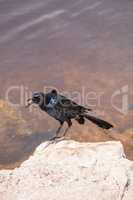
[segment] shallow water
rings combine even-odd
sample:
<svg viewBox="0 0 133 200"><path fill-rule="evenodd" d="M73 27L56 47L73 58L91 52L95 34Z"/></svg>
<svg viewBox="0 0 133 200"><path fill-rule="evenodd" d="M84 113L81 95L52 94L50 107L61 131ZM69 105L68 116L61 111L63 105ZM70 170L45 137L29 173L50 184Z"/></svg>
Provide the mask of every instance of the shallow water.
<svg viewBox="0 0 133 200"><path fill-rule="evenodd" d="M41 90L47 86L53 86L57 88L61 91L67 91L70 93L77 91L82 92L84 86L86 95L90 90L98 94L103 93L101 103L91 107L97 110L101 113L105 112L102 117L106 118L116 125L116 132L124 135L125 131L132 129L132 109L125 116L112 106L110 100L113 93L128 85L128 105L132 104L133 100L132 84L133 70L133 1L127 0L128 1L120 0L77 0L37 0L0 0L0 85L1 92L0 97L5 100L5 93L10 86L24 86L28 88L28 91ZM7 143L7 154L4 156L5 149L1 147L0 152L3 157L0 162L0 164L8 163L9 164L20 160L24 160L25 156L30 155L38 144L35 142L37 135L32 141L30 140L20 138L15 140L10 149ZM31 115L23 108L21 108L23 116L31 126L30 127L36 134L43 133L47 135L49 129L54 132L56 125L52 119L46 116L41 117L35 114ZM128 144L127 140L131 140L128 135L123 137L124 143L126 140L126 146L130 155L129 158L133 158L133 144ZM17 92L10 95L13 102L19 99L19 93ZM121 107L121 102L122 96L116 98L116 106ZM25 143L31 150L23 151ZM104 136L99 135L96 140L103 140ZM18 154L18 140L22 147ZM86 136L83 139L86 141L94 139ZM12 155L9 160L10 151L14 148ZM1 129L1 139L5 133ZM74 137L78 140L78 134ZM81 101L82 105L87 102ZM46 139L42 137L41 142ZM15 161L13 157L18 157ZM37 125L33 122L36 121Z"/></svg>

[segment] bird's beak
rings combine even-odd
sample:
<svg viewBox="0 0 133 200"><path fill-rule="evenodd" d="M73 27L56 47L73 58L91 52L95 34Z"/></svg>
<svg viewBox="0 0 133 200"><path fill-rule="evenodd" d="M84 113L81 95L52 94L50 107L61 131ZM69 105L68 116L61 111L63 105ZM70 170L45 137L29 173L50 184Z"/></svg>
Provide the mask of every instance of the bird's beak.
<svg viewBox="0 0 133 200"><path fill-rule="evenodd" d="M28 108L31 104L32 106L33 102L31 98L27 100L27 103L26 108Z"/></svg>

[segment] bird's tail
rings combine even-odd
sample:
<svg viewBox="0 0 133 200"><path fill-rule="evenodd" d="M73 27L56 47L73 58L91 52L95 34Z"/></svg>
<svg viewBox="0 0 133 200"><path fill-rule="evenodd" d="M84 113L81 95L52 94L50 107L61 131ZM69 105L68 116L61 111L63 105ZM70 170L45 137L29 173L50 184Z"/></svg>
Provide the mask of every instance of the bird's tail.
<svg viewBox="0 0 133 200"><path fill-rule="evenodd" d="M113 125L103 120L93 116L87 115L84 116L84 117L92 122L98 126L104 129L108 129L113 128Z"/></svg>

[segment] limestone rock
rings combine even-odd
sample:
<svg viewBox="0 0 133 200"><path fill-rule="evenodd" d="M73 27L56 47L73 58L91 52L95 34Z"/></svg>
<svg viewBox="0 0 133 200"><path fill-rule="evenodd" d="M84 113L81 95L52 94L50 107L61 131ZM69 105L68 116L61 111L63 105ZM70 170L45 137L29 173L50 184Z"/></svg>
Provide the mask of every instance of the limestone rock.
<svg viewBox="0 0 133 200"><path fill-rule="evenodd" d="M51 200L83 200L81 199L88 200L122 200L133 200L133 162L126 159L123 150L123 145L119 142L88 143L80 143L70 140L65 140L59 142L50 144L47 142L41 144L36 150L33 155L18 168L11 170L4 170L0 171L0 200L46 200L44 199Z"/></svg>

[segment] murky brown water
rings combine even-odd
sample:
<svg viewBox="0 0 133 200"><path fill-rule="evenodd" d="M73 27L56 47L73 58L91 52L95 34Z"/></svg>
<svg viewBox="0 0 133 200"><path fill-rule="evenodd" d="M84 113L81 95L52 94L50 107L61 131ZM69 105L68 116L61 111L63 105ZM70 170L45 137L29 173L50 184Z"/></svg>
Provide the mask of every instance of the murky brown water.
<svg viewBox="0 0 133 200"><path fill-rule="evenodd" d="M7 89L11 86L24 86L29 88L29 90L43 90L43 86L53 86L57 88L62 92L67 91L71 93L74 91L82 92L84 86L86 95L88 91L93 91L98 94L103 93L100 104L95 106L94 109L105 115L103 117L115 124L115 129L111 133L114 138L120 140L125 144L125 148L128 158L133 159L133 134L132 123L133 111L129 109L128 114L124 115L112 107L110 101L112 94L124 86L128 85L128 101L129 105L133 104L133 89L132 85L133 69L133 2L130 0L75 0L37 0L25 0L21 1L15 0L0 0L0 93L0 97L4 100ZM0 168L12 167L15 163L19 163L32 154L36 147L38 145L49 137L54 132L58 125L55 121L43 113L38 115L34 112L33 114L21 107L17 109L21 114L32 134L28 135L25 128L24 133L20 136L17 131L16 124L10 124L8 130L0 126ZM72 138L82 141L99 141L110 140L111 138L94 127L87 124L84 129L75 124L70 134ZM117 96L114 104L120 107L122 97ZM11 98L14 102L19 96L19 92L11 94ZM0 117L6 120L3 116L3 110Z"/></svg>

